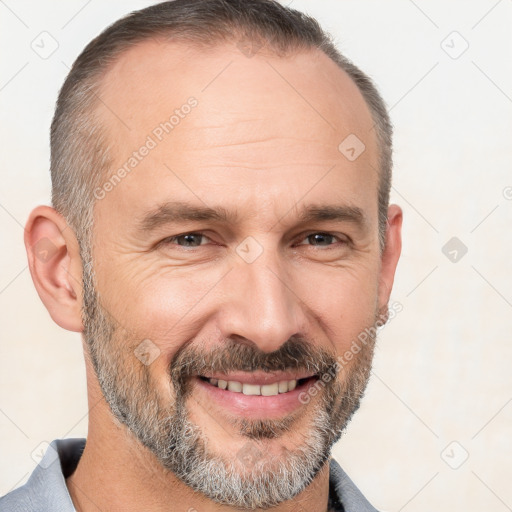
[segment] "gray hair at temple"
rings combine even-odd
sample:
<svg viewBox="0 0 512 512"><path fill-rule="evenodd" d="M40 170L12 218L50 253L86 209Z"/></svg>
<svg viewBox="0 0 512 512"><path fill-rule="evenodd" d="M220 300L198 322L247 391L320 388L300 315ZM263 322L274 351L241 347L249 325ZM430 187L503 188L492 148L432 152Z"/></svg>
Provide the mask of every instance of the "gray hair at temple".
<svg viewBox="0 0 512 512"><path fill-rule="evenodd" d="M392 168L392 129L386 107L372 80L338 51L331 38L312 17L271 0L175 0L157 4L132 13L115 22L89 43L75 61L60 91L51 128L51 158L52 204L65 218L76 234L82 251L88 252L92 238L93 211L95 200L93 192L108 173L112 164L109 146L113 141L109 140L109 135L96 116L96 107L101 103L100 94L102 80L107 70L123 51L144 40L159 38L186 42L198 48L213 47L220 43L245 41L256 46L264 46L278 56L285 56L302 51L320 49L352 78L359 89L367 104L372 115L380 153L379 185L378 198L380 249L384 249Z"/></svg>

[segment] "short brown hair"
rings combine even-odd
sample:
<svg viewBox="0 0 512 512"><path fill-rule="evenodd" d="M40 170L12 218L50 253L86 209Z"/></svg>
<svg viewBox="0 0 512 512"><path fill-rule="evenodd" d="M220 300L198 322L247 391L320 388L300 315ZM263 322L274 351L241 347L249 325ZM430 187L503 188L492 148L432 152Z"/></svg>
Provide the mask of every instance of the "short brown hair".
<svg viewBox="0 0 512 512"><path fill-rule="evenodd" d="M95 108L100 100L98 94L102 79L107 69L123 51L142 41L163 36L178 41L186 41L193 45L213 46L221 42L237 42L242 39L264 45L280 56L302 50L319 48L352 78L359 89L367 104L372 115L380 151L380 173L378 198L380 247L384 248L392 168L392 129L386 107L372 80L338 51L330 35L324 32L316 20L298 11L281 5L275 0L175 0L157 4L132 13L115 22L89 43L76 60L61 89L51 127L51 157L52 203L75 231L82 247L90 241L95 198L92 193L111 166L108 136L95 114Z"/></svg>

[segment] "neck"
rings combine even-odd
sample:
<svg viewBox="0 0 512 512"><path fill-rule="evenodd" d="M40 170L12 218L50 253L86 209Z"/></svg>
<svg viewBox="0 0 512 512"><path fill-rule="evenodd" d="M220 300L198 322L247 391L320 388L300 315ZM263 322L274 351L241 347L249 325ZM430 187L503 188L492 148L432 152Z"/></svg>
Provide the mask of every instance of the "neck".
<svg viewBox="0 0 512 512"><path fill-rule="evenodd" d="M216 512L240 512L240 509L218 504L195 492L170 472L164 469L155 456L128 432L126 428L116 423L113 419L109 408L98 389L89 394L89 431L86 446L76 470L65 482L77 511L84 512L96 512L100 510L121 510L128 512L144 510L154 512L187 511ZM326 512L328 505L329 483L329 466L327 462L308 487L293 499L282 503L273 508L273 512Z"/></svg>

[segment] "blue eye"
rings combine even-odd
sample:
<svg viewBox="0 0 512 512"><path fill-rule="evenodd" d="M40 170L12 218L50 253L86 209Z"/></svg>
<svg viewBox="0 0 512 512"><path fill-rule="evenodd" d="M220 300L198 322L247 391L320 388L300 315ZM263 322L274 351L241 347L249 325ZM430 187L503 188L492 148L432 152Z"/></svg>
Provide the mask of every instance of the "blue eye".
<svg viewBox="0 0 512 512"><path fill-rule="evenodd" d="M178 245L185 247L197 247L203 245L202 240L203 239L209 240L206 236L200 233L188 233L184 234L171 237L165 240L165 243L172 244L176 243Z"/></svg>
<svg viewBox="0 0 512 512"><path fill-rule="evenodd" d="M304 240L308 240L310 243L310 245L322 247L332 245L337 241L341 241L337 236L328 233L318 232L317 233L313 233L307 236ZM297 244L300 245L307 245L302 243Z"/></svg>
<svg viewBox="0 0 512 512"><path fill-rule="evenodd" d="M206 245L211 241L207 236L199 232L191 232L166 238L163 242L168 245L175 245L186 248L194 248ZM346 244L346 240L341 239L333 234L322 232L316 232L308 235L304 238L296 245L310 245L314 247L325 247L329 248L337 243Z"/></svg>

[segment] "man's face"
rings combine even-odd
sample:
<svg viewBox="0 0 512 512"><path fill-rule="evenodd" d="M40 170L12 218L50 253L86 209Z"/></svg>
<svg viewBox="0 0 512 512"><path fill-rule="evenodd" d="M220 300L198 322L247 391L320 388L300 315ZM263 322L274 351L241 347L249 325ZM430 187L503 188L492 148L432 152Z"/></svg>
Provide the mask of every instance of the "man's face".
<svg viewBox="0 0 512 512"><path fill-rule="evenodd" d="M294 496L317 473L357 405L367 382L373 347L373 339L338 372L332 371L334 364L386 306L387 296L379 286L380 260L377 220L378 152L370 114L354 83L323 54L309 52L284 59L261 53L248 57L232 45L201 53L182 46L149 42L135 47L122 56L106 76L98 112L111 137L114 180L98 193L94 225L94 286L86 281L86 332L102 388L115 415L169 468L187 483L219 502L241 506L269 506ZM366 145L356 160L337 148L352 133ZM288 484L263 489L268 476L281 469Z"/></svg>

